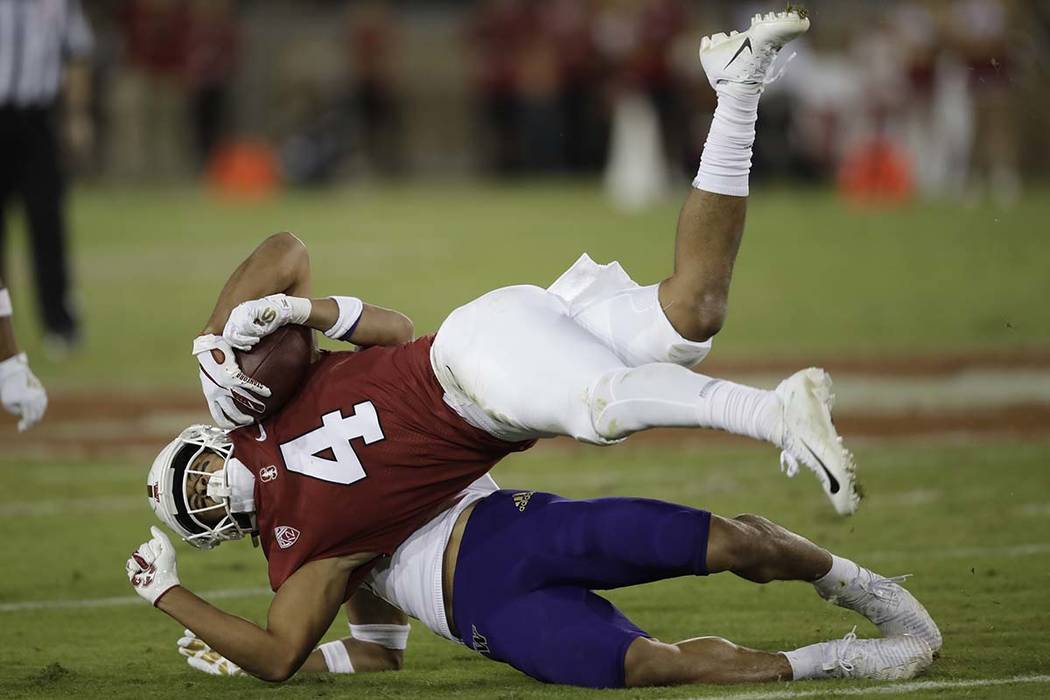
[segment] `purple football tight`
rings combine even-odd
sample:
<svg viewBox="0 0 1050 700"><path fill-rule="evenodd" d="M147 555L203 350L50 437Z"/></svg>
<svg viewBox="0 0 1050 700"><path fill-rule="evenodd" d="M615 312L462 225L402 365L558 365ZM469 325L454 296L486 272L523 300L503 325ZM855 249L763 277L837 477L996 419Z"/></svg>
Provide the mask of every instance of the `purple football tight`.
<svg viewBox="0 0 1050 700"><path fill-rule="evenodd" d="M539 680L590 687L623 687L625 651L636 638L648 635L592 590L612 589L686 575L704 575L710 517L709 512L654 500L631 498L610 498L576 501L545 493L502 490L479 502L471 515L461 543L454 581L453 601L455 625L464 644L493 659L503 661Z"/></svg>

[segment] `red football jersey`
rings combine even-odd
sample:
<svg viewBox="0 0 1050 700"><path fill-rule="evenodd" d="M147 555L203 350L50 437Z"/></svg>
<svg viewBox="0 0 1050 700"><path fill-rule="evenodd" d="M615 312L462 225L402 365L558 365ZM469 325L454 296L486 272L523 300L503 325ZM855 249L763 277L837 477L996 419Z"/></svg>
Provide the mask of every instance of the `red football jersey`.
<svg viewBox="0 0 1050 700"><path fill-rule="evenodd" d="M468 424L443 403L443 390L432 372L429 356L433 335L399 347L378 347L356 352L327 353L312 366L301 390L280 412L260 425L233 430L234 456L255 474L255 502L260 542L268 561L270 582L274 591L301 566L313 560L365 552L389 554L436 513L436 509L489 470L507 454L529 448L534 442L506 443Z"/></svg>

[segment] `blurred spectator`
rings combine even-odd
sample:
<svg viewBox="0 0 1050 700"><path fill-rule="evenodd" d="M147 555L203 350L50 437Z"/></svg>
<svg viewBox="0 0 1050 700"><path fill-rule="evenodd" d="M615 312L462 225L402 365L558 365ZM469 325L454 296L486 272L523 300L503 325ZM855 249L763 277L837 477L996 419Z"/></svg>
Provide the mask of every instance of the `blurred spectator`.
<svg viewBox="0 0 1050 700"><path fill-rule="evenodd" d="M673 56L678 39L688 27L688 17L680 0L646 0L642 2L605 2L597 28L600 46L612 73L612 85L614 92L638 93L650 102L658 117L665 153L676 165L680 163L687 144L687 121L683 108L683 83L676 74ZM689 69L697 72L700 66L695 61ZM695 163L689 165L695 171Z"/></svg>
<svg viewBox="0 0 1050 700"><path fill-rule="evenodd" d="M237 62L238 44L238 29L236 13L236 0L192 0L186 40L185 77L188 91L195 153L198 168L203 169L210 161L216 148L227 135L230 92Z"/></svg>
<svg viewBox="0 0 1050 700"><path fill-rule="evenodd" d="M561 75L557 44L541 32L537 32L521 47L517 63L518 101L520 133L523 169L532 173L555 172L562 168L565 145L561 100Z"/></svg>
<svg viewBox="0 0 1050 700"><path fill-rule="evenodd" d="M647 169L668 171L682 182L693 173L713 96L695 58L700 34L745 28L754 12L774 9L760 0L709 0L482 0L441 3L327 0L293 4L276 0L93 0L91 7L107 48L108 69L97 74L104 84L108 172L131 177L188 175L190 156L203 163L226 136L235 105L239 130L256 138L275 135L292 181L323 182L363 166L370 172L399 173L410 164L440 164L441 173L475 162L490 174L599 173L609 159L613 119L635 153L655 142ZM798 55L785 77L767 88L757 127L763 147L755 153L755 176L831 179L846 158L876 143L896 153L925 195L991 190L1003 202L1020 193L1019 139L1026 138L1025 164L1045 168L1050 134L1043 128L1050 104L1032 78L1050 53L1037 34L1041 6L1026 2L1022 28L1019 0L809 0L815 28L780 61ZM406 134L426 153L407 158ZM1026 111L1010 111L1021 94L1027 96ZM1020 60L1018 50L1031 50L1033 60ZM456 39L466 39L466 64Z"/></svg>
<svg viewBox="0 0 1050 700"><path fill-rule="evenodd" d="M937 137L938 125L937 99L938 85L938 30L932 13L928 7L914 3L905 3L898 8L891 20L896 37L896 51L903 61L904 84L903 88L905 97L901 109L904 126L904 139L913 157L917 182L924 192L937 192L944 177L942 142Z"/></svg>
<svg viewBox="0 0 1050 700"><path fill-rule="evenodd" d="M684 96L691 82L680 79L676 71L675 51L678 39L688 28L688 16L679 0L645 0L645 2L604 2L596 27L598 44L611 72L612 126L606 183L614 201L624 208L640 208L660 198L668 190L670 173L684 167L696 171L696 146L690 143ZM691 62L689 70L693 72L700 70L696 62Z"/></svg>
<svg viewBox="0 0 1050 700"><path fill-rule="evenodd" d="M65 184L61 162L56 108L65 83L71 144L80 151L90 147L91 123L87 112L90 101L90 73L86 61L94 45L91 31L78 0L60 0L46 4L16 0L0 0L0 36L17 38L12 41L0 41L0 221L0 277L4 267L4 206L13 194L21 198L28 221L38 301L43 320L46 348L55 353L64 353L79 343L80 327L71 301L65 213Z"/></svg>
<svg viewBox="0 0 1050 700"><path fill-rule="evenodd" d="M185 171L187 109L184 82L184 72L189 23L188 5L184 0L126 0L120 11L121 28L124 39L124 61L127 68L117 76L113 91L113 130L118 136L111 141L114 151L111 161L115 169L124 177L141 178L147 176L171 177Z"/></svg>
<svg viewBox="0 0 1050 700"><path fill-rule="evenodd" d="M1021 181L1019 173L1014 113L1011 96L1011 84L1017 67L1009 32L1009 16L1007 8L1000 0L961 0L952 7L952 28L955 40L970 72L970 82L974 103L975 128L969 185L973 194L979 194L985 186L1001 204L1012 205L1020 195Z"/></svg>
<svg viewBox="0 0 1050 700"><path fill-rule="evenodd" d="M351 74L349 102L355 121L359 150L366 156L373 171L388 175L402 173L404 165L402 105L397 92L395 73L395 56L398 50L395 21L387 2L369 2L355 5L348 18L347 45Z"/></svg>
<svg viewBox="0 0 1050 700"><path fill-rule="evenodd" d="M686 118L683 112L682 84L673 68L672 53L679 37L688 27L687 14L681 0L648 0L643 3L639 22L640 42L632 68L643 91L653 103L659 117L665 151L676 168L682 163L683 151L693 151L686 148ZM690 177L695 173L696 163L689 160ZM694 63L689 70L699 71L699 63ZM695 37L691 42L698 45L699 38Z"/></svg>
<svg viewBox="0 0 1050 700"><path fill-rule="evenodd" d="M479 119L483 133L482 152L488 161L485 165L490 172L507 175L519 171L522 159L520 100L518 74L519 54L532 33L534 15L523 0L484 0L479 2L470 21L467 34L472 54L473 77L479 101Z"/></svg>
<svg viewBox="0 0 1050 700"><path fill-rule="evenodd" d="M608 122L605 105L605 94L602 82L601 63L595 42L593 2L574 0L549 0L542 7L542 31L552 44L557 57L559 74L558 81L559 91L562 163L570 172L597 171L605 160L605 144L608 138Z"/></svg>
<svg viewBox="0 0 1050 700"><path fill-rule="evenodd" d="M966 81L965 69L948 49L944 30L929 5L908 1L897 9L893 21L898 40L898 50L904 61L905 81L905 99L900 109L903 126L903 142L911 156L916 183L921 193L930 196L957 195L962 192L972 136L972 103Z"/></svg>

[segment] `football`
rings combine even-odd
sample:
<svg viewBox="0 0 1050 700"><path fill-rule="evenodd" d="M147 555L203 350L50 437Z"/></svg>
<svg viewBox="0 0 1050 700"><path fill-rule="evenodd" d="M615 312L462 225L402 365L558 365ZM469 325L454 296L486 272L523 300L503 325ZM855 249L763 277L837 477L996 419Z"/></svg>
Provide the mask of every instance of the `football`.
<svg viewBox="0 0 1050 700"><path fill-rule="evenodd" d="M262 339L248 352L235 350L235 356L239 366L246 375L268 387L272 392L269 398L259 398L266 407L260 415L251 409L245 401L234 395L235 402L246 414L255 416L257 422L267 419L278 411L297 393L308 371L314 346L312 329L298 325L288 325L280 328Z"/></svg>

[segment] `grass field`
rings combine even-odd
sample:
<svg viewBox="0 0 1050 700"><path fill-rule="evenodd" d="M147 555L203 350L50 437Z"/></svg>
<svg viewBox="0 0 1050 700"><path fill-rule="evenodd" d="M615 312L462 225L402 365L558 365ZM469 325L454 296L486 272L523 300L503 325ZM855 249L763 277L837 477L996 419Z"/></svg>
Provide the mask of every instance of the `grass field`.
<svg viewBox="0 0 1050 700"><path fill-rule="evenodd" d="M410 313L420 333L433 331L451 308L494 288L515 283L549 284L585 250L599 261L619 259L638 281L649 284L670 272L678 201L630 217L610 209L599 191L576 183L513 188L456 187L341 191L298 194L254 205L222 203L195 191L110 190L81 192L73 209L77 274L87 333L87 351L74 362L51 363L35 352L43 376L66 385L99 385L192 387L196 379L187 371L189 342L205 321L224 277L267 233L292 230L311 246L317 294L354 294ZM1050 197L1035 193L1014 210L960 209L956 202L918 206L887 212L852 211L821 191L776 190L754 196L749 213L749 227L735 273L729 324L718 339L718 355L733 357L860 355L871 356L1050 346L1050 277L1046 273L1050 257L1041 223L1050 220ZM36 337L28 295L16 295L18 331L30 342ZM28 282L15 265L11 282L18 292Z"/></svg>
<svg viewBox="0 0 1050 700"><path fill-rule="evenodd" d="M407 311L421 333L434 329L448 309L491 287L518 282L548 283L585 249L597 259L619 258L639 280L656 280L669 266L676 205L629 217L608 210L597 192L583 185L561 184L514 188L387 189L301 194L251 206L215 202L199 192L84 190L74 201L77 265L87 332L85 352L64 363L51 362L39 351L22 265L12 268L18 330L54 400L52 419L23 437L0 415L0 697L306 698L354 696L412 698L640 697L792 697L791 693L876 691L869 683L811 683L739 688L686 688L600 693L545 686L415 628L403 672L372 677L301 678L283 686L201 676L187 668L174 649L182 628L132 597L122 568L128 552L143 539L151 520L141 495L145 468L163 436L204 414L188 349L224 276L264 233L295 230L311 245L318 293L351 293ZM669 499L726 513L759 512L887 575L913 573L910 586L941 624L946 646L921 686L896 689L920 697L1047 697L1050 668L1050 426L1017 434L961 420L958 427L900 439L875 431L847 436L858 457L869 498L856 518L836 520L808 472L789 482L777 473L775 451L722 437L671 433L604 450L554 442L506 460L494 474L503 486L557 491L567 496L634 495ZM993 374L1040 388L1050 372L1050 260L1040 223L1050 219L1050 201L1039 192L1010 212L933 204L880 213L850 211L820 191L777 190L756 195L734 287L729 327L718 340L713 360L893 360L900 382L911 359L963 355L988 358ZM859 618L823 603L807 586L780 584L758 587L726 576L705 580L680 579L610 594L646 630L666 640L714 633L748 645L778 649L875 629ZM262 621L267 604L263 560L245 543L204 555L179 545L179 571L185 584L237 613ZM150 407L143 417L92 415L91 396L100 395ZM979 390L950 399L956 419L987 406ZM1034 411L1050 403L1050 393L1041 399L1012 407ZM125 444L127 434L146 430L146 443ZM848 406L865 406L865 396L842 396ZM862 426L869 414L855 407L852 424ZM899 422L925 417L899 408ZM170 399L179 405L168 413L155 407ZM1015 353L1029 358L1023 368L1010 363ZM1018 677L1024 680L998 685L972 685ZM83 447L88 436L113 439Z"/></svg>

